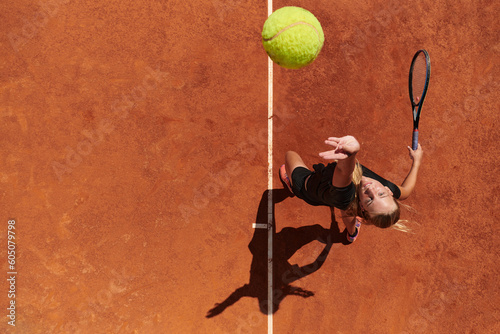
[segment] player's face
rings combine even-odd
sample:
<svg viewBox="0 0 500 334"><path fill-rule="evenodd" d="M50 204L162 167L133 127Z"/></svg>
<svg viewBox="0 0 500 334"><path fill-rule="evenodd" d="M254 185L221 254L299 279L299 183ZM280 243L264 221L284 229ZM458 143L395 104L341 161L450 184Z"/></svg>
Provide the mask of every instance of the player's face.
<svg viewBox="0 0 500 334"><path fill-rule="evenodd" d="M363 209L371 214L382 213L388 213L393 212L396 208L396 204L393 195L392 191L387 187L382 185L379 181L366 177L362 177L361 184L359 190L359 199L360 205Z"/></svg>

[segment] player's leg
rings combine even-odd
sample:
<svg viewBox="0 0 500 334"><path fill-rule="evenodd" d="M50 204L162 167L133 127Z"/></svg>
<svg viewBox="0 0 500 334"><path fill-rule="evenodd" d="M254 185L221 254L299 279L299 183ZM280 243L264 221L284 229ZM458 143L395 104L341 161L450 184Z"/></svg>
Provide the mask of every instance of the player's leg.
<svg viewBox="0 0 500 334"><path fill-rule="evenodd" d="M293 184L291 176L295 168L299 167L303 167L307 169L307 167L303 161L299 154L293 151L287 151L285 155L285 166L288 177L289 175L290 183L291 181L293 186Z"/></svg>

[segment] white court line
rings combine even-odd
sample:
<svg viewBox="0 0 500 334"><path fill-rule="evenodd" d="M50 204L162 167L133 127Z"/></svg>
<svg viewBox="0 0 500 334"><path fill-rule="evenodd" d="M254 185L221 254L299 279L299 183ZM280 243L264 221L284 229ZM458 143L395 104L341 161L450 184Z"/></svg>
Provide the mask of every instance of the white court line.
<svg viewBox="0 0 500 334"><path fill-rule="evenodd" d="M254 223L253 225L252 223L252 228L257 229L266 229L268 228L268 224L258 224Z"/></svg>
<svg viewBox="0 0 500 334"><path fill-rule="evenodd" d="M268 191L269 189L268 196L268 334L273 334L273 256L273 207L272 203L273 175L273 99L273 61L268 57ZM272 15L272 0L268 0L268 16Z"/></svg>

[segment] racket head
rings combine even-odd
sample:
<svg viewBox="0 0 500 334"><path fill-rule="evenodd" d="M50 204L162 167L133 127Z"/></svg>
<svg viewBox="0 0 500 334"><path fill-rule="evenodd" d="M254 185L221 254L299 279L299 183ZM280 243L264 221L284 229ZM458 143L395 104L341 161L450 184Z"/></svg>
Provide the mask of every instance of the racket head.
<svg viewBox="0 0 500 334"><path fill-rule="evenodd" d="M410 98L414 112L414 121L418 122L421 107L423 103L425 96L427 92L429 82L431 70L431 66L429 54L426 50L423 49L416 52L412 60L409 73L409 92ZM415 111L418 106L418 112Z"/></svg>

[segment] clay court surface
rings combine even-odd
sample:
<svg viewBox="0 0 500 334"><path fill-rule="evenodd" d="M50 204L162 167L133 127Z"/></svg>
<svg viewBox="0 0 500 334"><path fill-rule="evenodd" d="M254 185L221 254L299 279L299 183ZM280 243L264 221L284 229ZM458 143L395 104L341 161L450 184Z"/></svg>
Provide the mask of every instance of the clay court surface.
<svg viewBox="0 0 500 334"><path fill-rule="evenodd" d="M293 4L308 9L321 21L326 42L316 61L306 68L291 71L273 65L273 141L268 148L268 60L259 36L267 14L267 1L206 0L194 1L110 1L54 0L2 2L0 6L0 183L0 252L4 282L0 285L1 333L499 333L499 189L498 177L499 3L494 1L358 1L274 1L273 9ZM361 143L360 161L399 185L411 166L406 146L411 143L412 119L407 85L408 69L414 52L425 47L432 60L432 76L420 123L420 142L425 152L416 189L407 202L416 212L403 211L403 218L413 221L414 235L365 226L354 244L344 246L329 208L310 206L295 197L287 197L276 174L287 150L299 151L308 166L322 161L316 153L325 150L326 137L353 134ZM272 147L273 229L252 227L268 223L268 149ZM8 268L8 221L15 226L15 266ZM268 304L269 267L273 273L272 309ZM15 300L15 327L9 324L9 304ZM271 236L273 263L267 265Z"/></svg>

